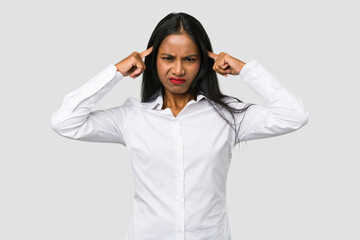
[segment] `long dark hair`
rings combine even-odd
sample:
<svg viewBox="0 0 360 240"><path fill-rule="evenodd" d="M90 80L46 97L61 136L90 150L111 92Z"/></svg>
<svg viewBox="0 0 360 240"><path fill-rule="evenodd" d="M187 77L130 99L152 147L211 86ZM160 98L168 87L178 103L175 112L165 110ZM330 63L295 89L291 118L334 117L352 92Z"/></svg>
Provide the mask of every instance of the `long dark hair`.
<svg viewBox="0 0 360 240"><path fill-rule="evenodd" d="M148 42L147 48L153 46L152 53L145 57L145 64L146 68L143 74L143 78L141 86L141 102L152 102L156 97L155 93L160 89L164 95L164 88L158 76L156 64L156 59L160 44L169 34L187 34L195 42L199 49L201 57L201 64L200 69L196 77L192 83L189 90L196 96L198 93L202 93L206 98L210 100L211 104L220 115L235 131L235 142L238 136L238 133L235 121L234 113L240 113L246 111L252 104L246 104L242 109L237 109L230 106L224 99L232 99L242 103L238 98L229 96L221 93L216 73L212 68L214 64L214 59L208 57L208 51L212 52L212 48L210 40L205 30L200 22L196 18L186 13L180 12L178 13L171 13L164 17L156 26ZM226 109L231 115L234 121L235 128L222 113L222 109Z"/></svg>

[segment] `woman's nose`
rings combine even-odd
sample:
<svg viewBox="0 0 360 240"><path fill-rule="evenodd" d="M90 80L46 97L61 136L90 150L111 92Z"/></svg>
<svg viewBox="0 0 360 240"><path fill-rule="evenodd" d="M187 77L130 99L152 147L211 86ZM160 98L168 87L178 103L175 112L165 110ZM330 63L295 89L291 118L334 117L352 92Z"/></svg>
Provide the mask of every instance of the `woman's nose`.
<svg viewBox="0 0 360 240"><path fill-rule="evenodd" d="M173 72L173 74L177 76L181 76L185 74L185 70L181 62L178 61L174 63Z"/></svg>

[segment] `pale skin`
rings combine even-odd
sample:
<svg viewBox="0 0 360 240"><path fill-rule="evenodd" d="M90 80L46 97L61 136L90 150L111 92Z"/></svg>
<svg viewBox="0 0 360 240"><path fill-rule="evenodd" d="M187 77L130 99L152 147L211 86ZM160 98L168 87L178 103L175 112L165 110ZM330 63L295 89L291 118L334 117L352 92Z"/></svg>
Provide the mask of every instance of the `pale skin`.
<svg viewBox="0 0 360 240"><path fill-rule="evenodd" d="M199 71L201 58L197 46L187 34L173 34L166 37L160 45L157 57L157 64L158 76L164 87L165 93L163 97L163 105L162 109L170 108L170 109L175 117L186 105L191 100L195 100L196 96L194 96L189 92L189 87ZM153 46L140 53L134 52L116 64L117 69L124 77L129 76L134 79L141 75L146 69L143 59L151 53ZM223 52L216 54L208 51L208 56L215 60L213 67L214 71L226 77L229 75L238 75L243 67L246 63ZM171 77L184 78L187 82L180 84L174 84L168 79Z"/></svg>

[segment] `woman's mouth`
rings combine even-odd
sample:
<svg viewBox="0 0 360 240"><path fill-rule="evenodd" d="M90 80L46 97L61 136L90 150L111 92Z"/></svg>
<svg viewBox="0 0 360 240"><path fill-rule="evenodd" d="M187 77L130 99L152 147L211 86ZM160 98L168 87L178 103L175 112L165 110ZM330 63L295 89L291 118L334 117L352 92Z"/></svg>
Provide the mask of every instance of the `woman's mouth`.
<svg viewBox="0 0 360 240"><path fill-rule="evenodd" d="M171 76L170 81L175 84L180 84L185 82L187 80L182 78L176 78L172 77Z"/></svg>

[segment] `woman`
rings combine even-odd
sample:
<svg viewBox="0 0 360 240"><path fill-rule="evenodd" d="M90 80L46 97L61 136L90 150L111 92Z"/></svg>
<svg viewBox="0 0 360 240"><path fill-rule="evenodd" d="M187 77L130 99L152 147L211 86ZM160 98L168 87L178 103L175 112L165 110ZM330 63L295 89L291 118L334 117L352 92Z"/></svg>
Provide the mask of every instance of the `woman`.
<svg viewBox="0 0 360 240"><path fill-rule="evenodd" d="M115 64L110 65L77 90L66 95L61 108L52 115L51 128L64 137L85 141L119 143L127 147L131 154L134 183L133 215L126 236L127 240L195 239L230 240L231 236L226 204L226 180L233 148L236 144L244 141L281 135L297 130L308 122L309 111L305 110L301 100L289 91L262 66L254 60L246 63L226 53L213 54L210 41L200 22L190 15L181 12L169 14L158 23L150 38L146 50L140 53L135 52ZM135 79L143 73L141 101L129 96L121 106L103 110L91 111L92 107L120 81L127 76ZM244 103L238 99L221 93L216 73L226 76L231 75L241 75L242 79L261 97L268 103L267 107Z"/></svg>

